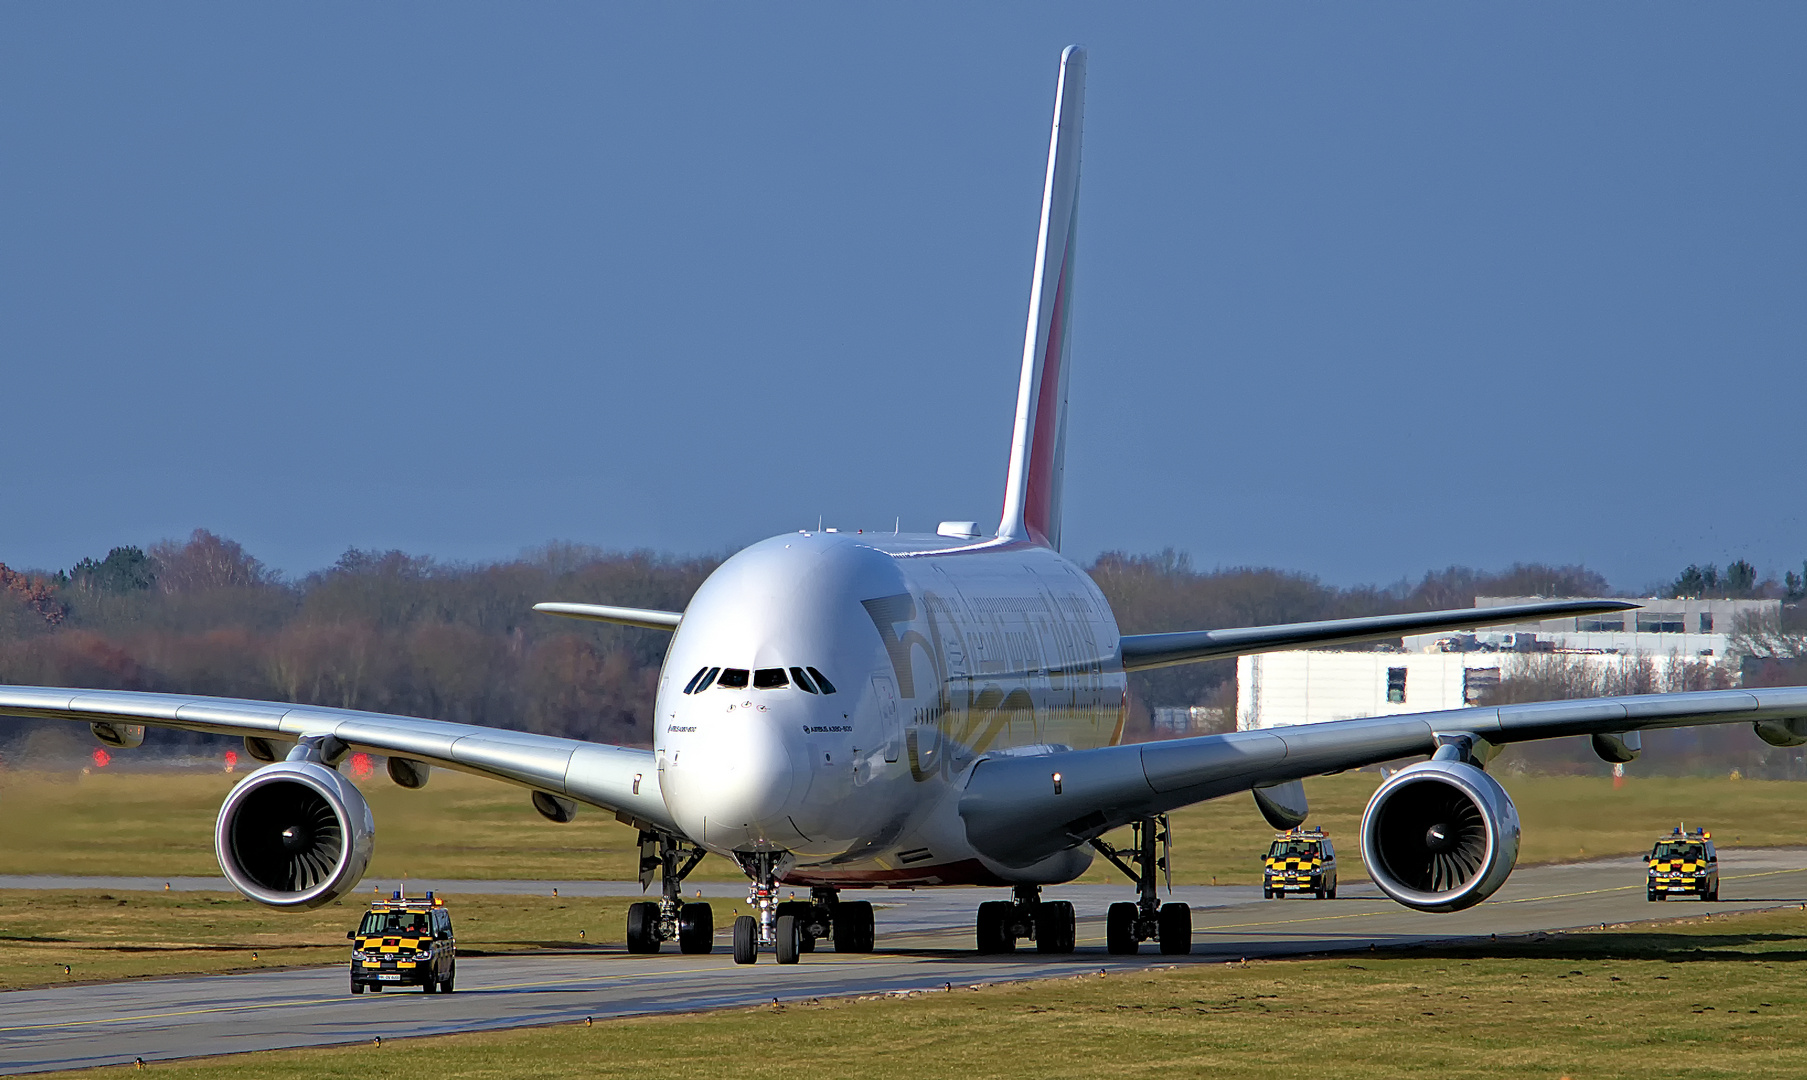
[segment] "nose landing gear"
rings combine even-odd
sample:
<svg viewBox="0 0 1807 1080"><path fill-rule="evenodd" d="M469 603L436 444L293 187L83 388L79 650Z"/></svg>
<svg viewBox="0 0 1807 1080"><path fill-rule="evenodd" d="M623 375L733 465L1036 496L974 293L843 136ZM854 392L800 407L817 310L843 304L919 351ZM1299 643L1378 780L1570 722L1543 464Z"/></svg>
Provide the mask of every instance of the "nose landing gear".
<svg viewBox="0 0 1807 1080"><path fill-rule="evenodd" d="M739 855L739 862L752 879L749 889L749 904L756 914L737 917L734 928L734 959L739 964L756 964L761 948L770 948L779 964L797 964L802 954L814 952L818 940L829 939L837 953L872 952L874 944L874 917L871 902L841 900L835 887L813 887L810 900L777 901L777 865L783 853L758 852Z"/></svg>
<svg viewBox="0 0 1807 1080"><path fill-rule="evenodd" d="M1071 953L1076 944L1076 917L1072 904L1064 901L1041 901L1039 886L1017 886L1012 901L992 901L981 904L977 916L977 950L983 954L1014 953L1018 939L1034 939L1038 951L1048 953Z"/></svg>
<svg viewBox="0 0 1807 1080"><path fill-rule="evenodd" d="M706 903L684 903L681 893L683 880L704 856L703 849L672 835L659 832L641 831L640 884L649 885L655 870L661 879L661 900L630 905L627 917L627 948L630 953L650 954L659 952L664 941L677 940L681 954L706 954L713 950L714 923L711 906Z"/></svg>
<svg viewBox="0 0 1807 1080"><path fill-rule="evenodd" d="M1122 850L1096 838L1090 844L1127 875L1139 891L1138 901L1113 903L1106 912L1107 952L1123 955L1138 953L1141 941L1156 939L1161 953L1172 955L1189 954L1192 947L1190 906L1172 901L1164 905L1159 902L1155 874L1162 871L1171 890L1171 828L1165 814L1132 822L1132 846Z"/></svg>

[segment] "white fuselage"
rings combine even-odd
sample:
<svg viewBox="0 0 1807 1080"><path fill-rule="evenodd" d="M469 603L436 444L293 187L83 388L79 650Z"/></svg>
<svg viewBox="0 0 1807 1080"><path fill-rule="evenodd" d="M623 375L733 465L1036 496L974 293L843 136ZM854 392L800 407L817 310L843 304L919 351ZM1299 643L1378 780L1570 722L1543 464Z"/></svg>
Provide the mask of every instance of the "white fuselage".
<svg viewBox="0 0 1807 1080"><path fill-rule="evenodd" d="M970 847L956 806L966 776L978 756L1107 746L1121 738L1127 681L1117 659L1118 630L1107 601L1086 574L1056 552L1036 545L927 536L800 532L757 543L727 560L699 588L670 644L657 695L655 745L662 792L673 818L692 839L718 854L782 851L781 876L791 884L823 885L1056 883L1077 876L1091 861L1083 847L1026 868L1005 868L981 857ZM810 693L791 672L813 687L812 667L834 690ZM685 693L695 676L720 668L705 689Z"/></svg>

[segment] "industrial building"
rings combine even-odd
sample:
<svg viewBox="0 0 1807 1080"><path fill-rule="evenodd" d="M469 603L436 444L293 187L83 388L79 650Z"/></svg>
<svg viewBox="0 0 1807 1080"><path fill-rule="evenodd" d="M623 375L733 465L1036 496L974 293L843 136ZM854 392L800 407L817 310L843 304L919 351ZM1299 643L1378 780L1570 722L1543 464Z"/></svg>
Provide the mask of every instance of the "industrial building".
<svg viewBox="0 0 1807 1080"><path fill-rule="evenodd" d="M1417 635L1403 639L1403 649L1383 651L1302 650L1240 656L1238 660L1236 726L1240 730L1458 708L1476 704L1516 665L1526 665L1536 653L1572 657L1599 674L1610 674L1631 664L1645 665L1658 686L1673 683L1677 665L1732 664L1726 647L1738 618L1778 616L1781 604L1774 600L1674 600L1645 598L1630 601L1644 605L1638 611L1488 628L1480 632ZM1531 602L1529 597L1480 597L1477 608ZM1727 677L1736 680L1735 665Z"/></svg>

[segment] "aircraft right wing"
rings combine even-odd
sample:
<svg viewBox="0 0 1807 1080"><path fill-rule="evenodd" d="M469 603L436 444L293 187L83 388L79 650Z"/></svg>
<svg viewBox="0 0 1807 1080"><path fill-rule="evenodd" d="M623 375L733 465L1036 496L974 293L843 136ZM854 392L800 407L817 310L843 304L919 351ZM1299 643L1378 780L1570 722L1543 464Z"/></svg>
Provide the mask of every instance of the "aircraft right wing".
<svg viewBox="0 0 1807 1080"><path fill-rule="evenodd" d="M1453 710L1327 722L1031 756L981 757L958 804L969 840L981 852L1010 866L1026 866L1135 820L1224 795L1436 751L1451 736L1498 745L1574 734L1608 738L1640 730L1731 723L1752 723L1764 740L1780 746L1807 744L1807 686L1628 696Z"/></svg>
<svg viewBox="0 0 1807 1080"><path fill-rule="evenodd" d="M622 819L677 833L661 795L655 757L651 751L532 733L405 716L263 701L141 692L0 685L0 714L89 723L103 742L119 738L123 729L141 725L258 738L279 756L303 738L333 738L343 743L343 751L362 750L482 775L612 811Z"/></svg>
<svg viewBox="0 0 1807 1080"><path fill-rule="evenodd" d="M1120 640L1123 670L1133 671L1299 647L1372 642L1413 634L1636 609L1639 604L1609 600L1556 600L1536 603L1332 620L1256 627L1122 636Z"/></svg>

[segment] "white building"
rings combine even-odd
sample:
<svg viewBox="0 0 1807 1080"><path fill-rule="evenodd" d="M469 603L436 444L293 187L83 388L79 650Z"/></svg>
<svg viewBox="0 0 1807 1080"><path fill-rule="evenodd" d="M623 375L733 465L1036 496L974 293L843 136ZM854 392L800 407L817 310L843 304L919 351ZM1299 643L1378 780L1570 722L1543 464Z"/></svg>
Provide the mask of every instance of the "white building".
<svg viewBox="0 0 1807 1080"><path fill-rule="evenodd" d="M1404 651L1287 651L1239 657L1237 672L1237 729L1244 730L1354 718L1460 708L1475 704L1514 665L1530 662L1529 654L1554 654L1579 658L1590 669L1617 669L1647 662L1660 686L1675 665L1701 662L1728 663L1726 645L1735 620L1746 613L1778 615L1779 601L1671 600L1643 599L1641 611L1498 627L1471 634L1438 633L1406 637ZM1540 598L1477 598L1477 608L1529 602Z"/></svg>

